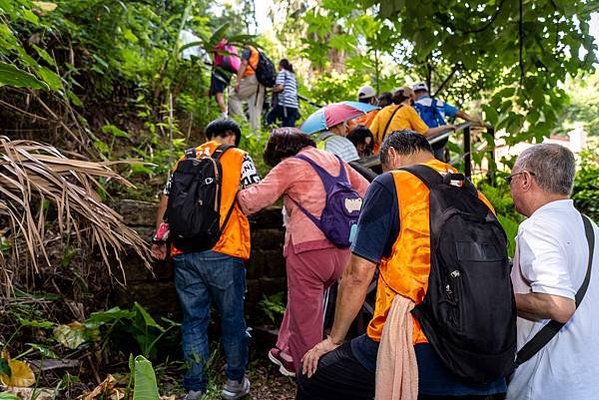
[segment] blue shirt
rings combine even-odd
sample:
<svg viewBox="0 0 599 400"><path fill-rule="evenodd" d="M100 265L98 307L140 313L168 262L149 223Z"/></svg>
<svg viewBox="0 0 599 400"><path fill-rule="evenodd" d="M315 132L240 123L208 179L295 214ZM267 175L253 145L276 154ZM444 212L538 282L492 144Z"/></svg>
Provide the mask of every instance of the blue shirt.
<svg viewBox="0 0 599 400"><path fill-rule="evenodd" d="M456 115L459 110L458 108L445 102L441 100L436 99L436 105L437 107L444 117L448 116L452 118L456 116ZM415 102L422 104L426 106L430 106L433 99L429 95L425 95L421 97Z"/></svg>
<svg viewBox="0 0 599 400"><path fill-rule="evenodd" d="M387 258L391 256L392 250L400 231L400 225L397 195L395 184L393 177L389 172L379 176L371 183L364 199L358 223L357 233L351 251L358 256L378 264L382 258ZM506 392L507 388L505 379L500 379L490 384L481 385L464 383L447 369L430 344L416 344L415 349L419 373L419 393L427 395L444 395L448 396L477 395L481 396ZM376 368L376 361L379 343L364 335L351 340L351 349L357 360L368 370L374 372Z"/></svg>

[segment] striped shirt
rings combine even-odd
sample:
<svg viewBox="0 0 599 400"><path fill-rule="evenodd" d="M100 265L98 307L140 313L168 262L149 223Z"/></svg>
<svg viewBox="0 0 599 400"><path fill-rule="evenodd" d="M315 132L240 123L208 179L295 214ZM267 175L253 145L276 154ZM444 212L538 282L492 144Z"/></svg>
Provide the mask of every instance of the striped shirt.
<svg viewBox="0 0 599 400"><path fill-rule="evenodd" d="M318 148L319 148L337 155L344 161L349 163L360 159L359 155L355 147L351 141L345 137L337 135L327 131L326 131L317 136Z"/></svg>
<svg viewBox="0 0 599 400"><path fill-rule="evenodd" d="M297 85L296 79L294 74L289 71L285 70L281 70L278 74L276 80L276 85L283 85L283 91L278 93L278 105L286 107L294 108L298 108Z"/></svg>

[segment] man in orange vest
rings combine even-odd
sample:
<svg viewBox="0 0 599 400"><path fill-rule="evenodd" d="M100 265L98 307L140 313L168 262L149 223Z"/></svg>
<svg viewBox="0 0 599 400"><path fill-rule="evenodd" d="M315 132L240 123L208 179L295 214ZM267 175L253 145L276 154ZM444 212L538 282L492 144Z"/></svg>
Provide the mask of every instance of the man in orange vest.
<svg viewBox="0 0 599 400"><path fill-rule="evenodd" d="M235 199L239 190L259 181L259 176L252 160L246 152L234 147L222 153L220 160L222 167L221 199L220 206L221 226L224 226L220 239L210 251L184 253L174 248L170 249L175 268L175 284L183 313L182 336L184 357L188 368L182 383L188 392L186 400L200 399L206 392L208 380L205 367L210 357L209 343L207 332L210 319L211 302L215 304L221 318L221 338L227 361L226 373L227 381L222 390L222 399L237 399L249 394L250 383L245 373L248 360L248 351L246 327L244 316L245 264L250 255L250 234L249 223ZM237 123L231 120L219 119L210 123L205 130L208 141L196 148L196 154L212 155L221 144L238 146L241 136L241 130ZM157 214L157 234L152 246L152 254L156 259L163 260L167 257L167 248L162 237L165 229L164 217L167 208L171 182L170 178L164 191Z"/></svg>
<svg viewBox="0 0 599 400"><path fill-rule="evenodd" d="M247 100L250 126L251 131L255 132L260 129L261 116L266 88L258 82L256 75L260 55L258 50L252 46L248 46L243 50L241 58L241 64L237 74L237 82L235 87L230 91L229 104L229 115L245 116L242 103Z"/></svg>
<svg viewBox="0 0 599 400"><path fill-rule="evenodd" d="M456 172L454 168L434 158L431 146L423 135L406 130L393 132L383 142L380 155L385 173L377 177L371 184L364 200L350 259L339 286L334 323L329 336L304 355L303 373L298 379L298 399L374 399L377 354L384 326L395 294L408 298L416 304L422 302L427 288L430 269L429 192L425 184L409 172L395 170L402 167L423 164L443 174ZM505 379L483 385L468 385L455 376L444 365L428 341L418 323L414 319L413 340L418 370L419 399L465 399L501 396L506 392ZM377 289L375 310L366 334L344 343L350 325L362 307L378 264L380 272Z"/></svg>

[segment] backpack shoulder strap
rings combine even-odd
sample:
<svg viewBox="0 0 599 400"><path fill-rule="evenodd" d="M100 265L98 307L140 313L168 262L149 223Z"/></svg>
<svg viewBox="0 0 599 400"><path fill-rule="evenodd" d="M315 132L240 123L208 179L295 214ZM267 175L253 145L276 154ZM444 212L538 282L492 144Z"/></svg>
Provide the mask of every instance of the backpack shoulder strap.
<svg viewBox="0 0 599 400"><path fill-rule="evenodd" d="M337 180L345 182L347 181L347 174L344 167L343 163L339 156L335 154L340 166L340 172L338 176L334 176L313 160L303 155L297 155L296 158L300 159L309 163L312 167L317 173L322 181L325 188L327 195Z"/></svg>
<svg viewBox="0 0 599 400"><path fill-rule="evenodd" d="M420 180L430 189L438 185L443 183L443 177L439 172L432 168L425 165L420 164L416 165L413 165L401 168L400 169L408 172L415 176Z"/></svg>
<svg viewBox="0 0 599 400"><path fill-rule="evenodd" d="M213 158L217 160L219 160L223 154L224 153L229 149L235 147L234 145L228 144L222 144L217 147L217 148L213 153L211 156Z"/></svg>
<svg viewBox="0 0 599 400"><path fill-rule="evenodd" d="M192 159L197 158L197 148L193 147L185 150L185 158L188 159Z"/></svg>
<svg viewBox="0 0 599 400"><path fill-rule="evenodd" d="M399 104L401 105L398 105L391 115L383 131L383 135L381 136L385 137L387 134L387 132L391 122L398 111L403 105L404 104Z"/></svg>
<svg viewBox="0 0 599 400"><path fill-rule="evenodd" d="M531 358L547 344L561 329L566 324L551 320L529 341L517 352L515 363L516 367L527 361ZM576 307L578 307L586 294L590 281L594 253L595 241L594 229L590 220L586 215L581 214L582 217L589 249L589 254L586 274L582 284L575 296Z"/></svg>

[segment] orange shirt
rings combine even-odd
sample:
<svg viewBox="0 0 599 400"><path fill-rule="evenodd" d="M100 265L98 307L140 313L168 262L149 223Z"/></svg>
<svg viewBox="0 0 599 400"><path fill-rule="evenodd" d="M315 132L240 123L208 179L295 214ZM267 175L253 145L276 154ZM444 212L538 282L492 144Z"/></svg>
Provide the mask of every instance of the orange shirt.
<svg viewBox="0 0 599 400"><path fill-rule="evenodd" d="M351 129L352 129L359 125L363 125L367 127L369 127L376 116L378 114L379 110L374 110L354 119L349 121L347 126Z"/></svg>
<svg viewBox="0 0 599 400"><path fill-rule="evenodd" d="M248 64L243 75L243 79L244 78L254 75L258 65L259 57L259 52L256 48L252 46L247 46L250 51L250 56L248 60L247 59Z"/></svg>
<svg viewBox="0 0 599 400"><path fill-rule="evenodd" d="M392 171L399 207L400 231L389 258L383 259L380 264L380 272L377 289L375 311L367 331L368 336L375 341L380 341L384 325L393 300L396 294L407 297L417 304L421 303L427 291L430 268L430 235L428 189L424 183L407 171ZM457 172L453 167L440 161L434 159L424 164L440 172ZM417 320L414 318L413 339L415 344L428 342ZM478 195L492 211L494 209L483 195Z"/></svg>
<svg viewBox="0 0 599 400"><path fill-rule="evenodd" d="M380 145L388 134L395 131L408 129L423 134L430 128L424 122L413 107L406 105L397 105L393 104L382 109L377 113L369 127L375 139L375 143ZM393 114L393 120L388 124L389 120ZM395 110L399 107L400 107L396 113Z"/></svg>
<svg viewBox="0 0 599 400"><path fill-rule="evenodd" d="M240 184L242 165L246 152L237 148L230 148L220 156L220 162L222 166L222 178L220 212L220 224L222 226L229 210L233 206L229 220L218 242L212 249L215 252L239 258L244 260L248 260L250 255L250 232L249 221L241 209L238 203L234 201L239 190ZM220 144L215 141L210 141L196 148L198 155L202 153L209 155L213 154ZM171 256L182 253L173 246L171 250Z"/></svg>

